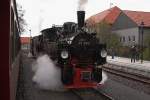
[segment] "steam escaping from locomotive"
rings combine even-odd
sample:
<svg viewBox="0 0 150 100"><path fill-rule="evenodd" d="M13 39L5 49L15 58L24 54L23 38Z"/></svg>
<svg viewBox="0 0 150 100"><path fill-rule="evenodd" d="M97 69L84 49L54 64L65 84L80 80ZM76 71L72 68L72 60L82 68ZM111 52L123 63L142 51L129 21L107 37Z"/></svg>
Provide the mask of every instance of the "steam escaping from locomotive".
<svg viewBox="0 0 150 100"><path fill-rule="evenodd" d="M102 81L98 84L103 84L107 81L108 77L106 73L103 71L102 72Z"/></svg>
<svg viewBox="0 0 150 100"><path fill-rule="evenodd" d="M63 85L61 81L61 69L59 67L55 66L54 62L50 59L48 55L43 55L39 57L38 57L35 63L34 65L33 63L32 69L34 72L35 73L32 79L33 82L41 89L56 91L64 91L64 89Z"/></svg>
<svg viewBox="0 0 150 100"><path fill-rule="evenodd" d="M88 1L89 0L79 0L78 3L78 11L84 11L85 10L85 6Z"/></svg>

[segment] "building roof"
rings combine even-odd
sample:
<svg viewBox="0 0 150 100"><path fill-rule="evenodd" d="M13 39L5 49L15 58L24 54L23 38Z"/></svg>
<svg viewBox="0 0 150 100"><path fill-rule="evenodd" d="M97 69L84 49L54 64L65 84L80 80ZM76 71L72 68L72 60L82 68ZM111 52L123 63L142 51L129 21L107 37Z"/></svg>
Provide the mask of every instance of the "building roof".
<svg viewBox="0 0 150 100"><path fill-rule="evenodd" d="M137 11L123 10L122 10L116 6L112 8L111 8L99 13L94 15L87 19L86 23L87 21L87 24L91 25L89 24L92 24L99 23L103 21L107 22L109 24L113 24L121 12L123 12L125 14L139 26L140 26L140 25L143 20L144 24L144 27L150 27L150 12Z"/></svg>
<svg viewBox="0 0 150 100"><path fill-rule="evenodd" d="M20 37L21 41L21 44L29 44L30 42L30 37Z"/></svg>
<svg viewBox="0 0 150 100"><path fill-rule="evenodd" d="M102 21L105 21L110 24L113 24L119 15L121 11L118 7L115 6L115 7L108 9L95 15L94 15L87 19L87 22L88 24L99 23Z"/></svg>
<svg viewBox="0 0 150 100"><path fill-rule="evenodd" d="M145 27L150 27L150 12L136 11L123 10L124 13L130 18L131 18L139 27L142 21L144 22L144 24Z"/></svg>

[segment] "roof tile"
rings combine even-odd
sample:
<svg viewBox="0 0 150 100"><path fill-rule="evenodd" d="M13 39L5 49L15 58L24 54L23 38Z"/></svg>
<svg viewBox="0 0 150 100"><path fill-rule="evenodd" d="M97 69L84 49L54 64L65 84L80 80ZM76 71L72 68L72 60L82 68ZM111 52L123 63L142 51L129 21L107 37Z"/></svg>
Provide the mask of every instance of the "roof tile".
<svg viewBox="0 0 150 100"><path fill-rule="evenodd" d="M123 10L124 13L130 18L131 18L139 27L142 21L144 22L144 24L145 27L150 27L150 12L136 11Z"/></svg>
<svg viewBox="0 0 150 100"><path fill-rule="evenodd" d="M26 44L30 43L30 37L23 37L19 38L21 39L21 44Z"/></svg>
<svg viewBox="0 0 150 100"><path fill-rule="evenodd" d="M98 23L102 21L105 21L110 24L113 24L116 19L120 13L121 11L118 7L114 6L116 7L111 8L97 14L92 16L88 19L87 18L87 23L90 24L92 23L90 22L94 23Z"/></svg>
<svg viewBox="0 0 150 100"><path fill-rule="evenodd" d="M105 21L109 24L113 24L121 12L123 12L130 18L131 18L139 27L142 21L144 22L144 26L146 27L150 27L150 12L137 11L123 10L122 10L116 6L112 8L111 8L99 13L92 16L86 20L87 24L89 25L97 23L100 23L101 21Z"/></svg>

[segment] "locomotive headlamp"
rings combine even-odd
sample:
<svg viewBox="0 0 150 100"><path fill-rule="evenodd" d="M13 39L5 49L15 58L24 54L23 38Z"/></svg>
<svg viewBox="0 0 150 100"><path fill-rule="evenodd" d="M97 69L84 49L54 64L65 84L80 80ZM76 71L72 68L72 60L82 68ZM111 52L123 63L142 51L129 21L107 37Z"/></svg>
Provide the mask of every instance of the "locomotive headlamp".
<svg viewBox="0 0 150 100"><path fill-rule="evenodd" d="M107 56L107 51L104 49L102 49L101 52L101 57L103 57L103 58Z"/></svg>
<svg viewBox="0 0 150 100"><path fill-rule="evenodd" d="M64 59L68 58L69 54L68 55L68 51L65 50L61 52L61 57Z"/></svg>

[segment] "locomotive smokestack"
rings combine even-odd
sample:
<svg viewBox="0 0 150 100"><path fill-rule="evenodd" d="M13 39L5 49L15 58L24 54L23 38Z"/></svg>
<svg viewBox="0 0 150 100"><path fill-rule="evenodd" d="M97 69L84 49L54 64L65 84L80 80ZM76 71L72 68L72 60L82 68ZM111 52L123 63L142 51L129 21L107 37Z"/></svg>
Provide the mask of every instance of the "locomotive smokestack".
<svg viewBox="0 0 150 100"><path fill-rule="evenodd" d="M85 11L77 11L78 24L78 28L82 28L84 25L85 13Z"/></svg>

